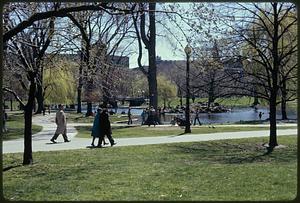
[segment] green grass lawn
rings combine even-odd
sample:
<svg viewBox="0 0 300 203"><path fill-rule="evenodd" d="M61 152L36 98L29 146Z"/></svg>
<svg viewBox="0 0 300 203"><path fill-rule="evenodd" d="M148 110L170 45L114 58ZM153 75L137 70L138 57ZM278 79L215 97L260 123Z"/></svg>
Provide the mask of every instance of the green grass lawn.
<svg viewBox="0 0 300 203"><path fill-rule="evenodd" d="M180 143L140 146L114 147L63 151L43 152L33 152L34 164L29 166L21 166L12 168L3 172L3 193L5 198L12 201L27 200L31 201L62 200L70 201L87 200L196 200L204 201L229 200L243 201L248 200L256 201L271 200L291 200L295 198L297 193L297 136L278 136L278 142L286 147L276 149L272 154L264 155L265 151L260 145L269 138L256 138L229 140L186 143ZM22 154L3 154L3 167L18 166L22 161Z"/></svg>
<svg viewBox="0 0 300 203"><path fill-rule="evenodd" d="M232 107L233 106L244 107L248 107L252 104L254 100L253 98L244 96L245 97L238 97L222 98L218 98L215 102L219 103L219 104ZM170 105L174 107L178 105L180 105L180 98L173 98L170 103ZM208 98L196 98L195 101L195 103L200 102L207 102L208 100ZM159 101L159 106L163 106L163 101ZM185 98L183 98L183 105L185 105ZM192 101L193 100L189 101L192 102Z"/></svg>
<svg viewBox="0 0 300 203"><path fill-rule="evenodd" d="M14 139L23 138L24 136L24 117L23 113L19 113L10 114L8 115L8 119L6 123L6 128L7 126L8 131L2 134L3 136L3 140L10 140ZM36 125L32 125L32 134L34 134L39 132L42 130L42 126Z"/></svg>
<svg viewBox="0 0 300 203"><path fill-rule="evenodd" d="M184 130L176 126L170 127L162 127L130 126L125 125L123 126L112 126L113 137L117 138L134 137L147 137L158 136L177 135L181 134L185 131ZM270 128L268 127L231 127L219 126L215 126L215 128L210 128L207 126L203 126L199 127L192 127L192 134L201 134L212 133L227 132L248 131L267 130ZM91 136L91 132L92 126L77 126L75 127L78 131L77 137L86 138L90 138ZM291 129L296 128L298 127L278 127L278 129Z"/></svg>
<svg viewBox="0 0 300 203"><path fill-rule="evenodd" d="M293 101L291 101L287 103L287 107L293 109L297 110L297 100Z"/></svg>

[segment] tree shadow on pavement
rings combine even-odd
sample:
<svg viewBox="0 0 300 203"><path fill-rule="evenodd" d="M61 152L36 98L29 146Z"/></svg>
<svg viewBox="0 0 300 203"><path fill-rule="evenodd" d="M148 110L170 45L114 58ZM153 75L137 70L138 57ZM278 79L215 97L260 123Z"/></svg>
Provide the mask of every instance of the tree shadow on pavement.
<svg viewBox="0 0 300 203"><path fill-rule="evenodd" d="M188 133L183 133L185 132L175 135L168 136L170 137L174 137L181 136L186 134L190 134Z"/></svg>
<svg viewBox="0 0 300 203"><path fill-rule="evenodd" d="M58 142L52 143L54 142L49 142L45 144L49 145L56 144L61 144L65 142Z"/></svg>

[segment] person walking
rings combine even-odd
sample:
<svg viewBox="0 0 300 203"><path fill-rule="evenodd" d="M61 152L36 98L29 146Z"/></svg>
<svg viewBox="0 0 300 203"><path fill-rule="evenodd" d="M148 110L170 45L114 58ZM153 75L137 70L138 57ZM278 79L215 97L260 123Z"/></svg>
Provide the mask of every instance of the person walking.
<svg viewBox="0 0 300 203"><path fill-rule="evenodd" d="M112 135L111 124L110 124L108 112L106 107L103 107L103 109L101 113L100 112L99 121L99 125L101 130L100 131L100 136L98 142L98 147L102 147L101 142L104 138L106 135L111 145L112 146L116 144L116 143L112 137Z"/></svg>
<svg viewBox="0 0 300 203"><path fill-rule="evenodd" d="M199 115L200 111L199 108L197 108L195 113L194 124L195 126L196 124L196 122L197 120L200 126L203 124L200 122Z"/></svg>
<svg viewBox="0 0 300 203"><path fill-rule="evenodd" d="M265 113L259 112L259 118L261 121L262 115L263 114Z"/></svg>
<svg viewBox="0 0 300 203"><path fill-rule="evenodd" d="M43 114L44 117L46 114L46 107L44 106L42 110Z"/></svg>
<svg viewBox="0 0 300 203"><path fill-rule="evenodd" d="M150 127L152 123L154 126L155 128L156 122L156 117L155 119L156 115L156 112L153 106L151 106L149 111L148 122L148 126Z"/></svg>
<svg viewBox="0 0 300 203"><path fill-rule="evenodd" d="M57 128L54 135L50 140L51 141L54 143L56 143L56 141L55 141L59 135L59 134L63 134L62 135L65 143L66 142L70 142L70 140L68 140L68 138L66 134L67 133L66 122L66 117L64 111L64 106L61 104L58 105L59 109L57 113L56 114L55 123L56 121Z"/></svg>
<svg viewBox="0 0 300 203"><path fill-rule="evenodd" d="M94 119L91 135L92 137L92 141L91 145L94 147L95 146L94 143L96 138L100 139L100 114L102 111L102 109L100 108L98 108ZM104 145L109 144L105 142L105 138L103 137L102 141Z"/></svg>
<svg viewBox="0 0 300 203"><path fill-rule="evenodd" d="M146 112L144 108L141 114L141 116L142 120L141 125L144 125L146 120Z"/></svg>
<svg viewBox="0 0 300 203"><path fill-rule="evenodd" d="M128 117L128 125L132 124L132 120L131 107L129 106L127 115Z"/></svg>

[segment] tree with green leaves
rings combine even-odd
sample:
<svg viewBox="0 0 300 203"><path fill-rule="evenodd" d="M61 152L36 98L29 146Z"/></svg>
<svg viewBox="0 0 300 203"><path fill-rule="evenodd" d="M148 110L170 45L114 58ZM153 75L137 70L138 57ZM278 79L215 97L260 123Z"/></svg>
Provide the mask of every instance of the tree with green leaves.
<svg viewBox="0 0 300 203"><path fill-rule="evenodd" d="M45 97L45 102L49 104L57 103L58 105L59 103L66 104L73 104L75 100L76 94L76 81L75 76L72 69L76 68L77 64L69 60L63 58L54 61L56 62L52 62L52 66L46 68L44 73Z"/></svg>
<svg viewBox="0 0 300 203"><path fill-rule="evenodd" d="M165 108L167 103L168 102L169 102L174 98L176 97L177 91L176 85L174 84L164 76L163 75L159 75L157 78L158 90L158 98L163 100L164 106Z"/></svg>

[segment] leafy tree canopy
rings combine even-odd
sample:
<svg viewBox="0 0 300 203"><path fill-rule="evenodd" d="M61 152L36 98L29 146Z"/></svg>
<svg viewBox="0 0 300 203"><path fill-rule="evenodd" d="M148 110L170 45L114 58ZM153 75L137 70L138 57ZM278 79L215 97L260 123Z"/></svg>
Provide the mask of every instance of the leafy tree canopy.
<svg viewBox="0 0 300 203"><path fill-rule="evenodd" d="M74 103L76 96L76 81L72 70L73 68L76 64L73 63L68 61L58 61L53 67L49 68L49 67L45 70L44 74L45 94L45 103L50 104L55 103L59 103L70 104Z"/></svg>

